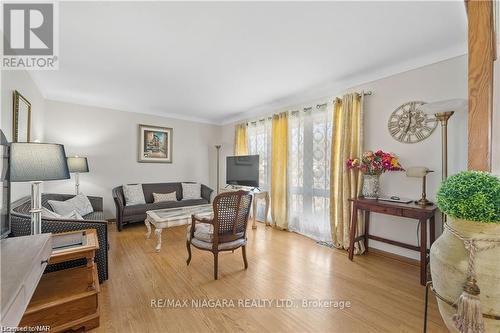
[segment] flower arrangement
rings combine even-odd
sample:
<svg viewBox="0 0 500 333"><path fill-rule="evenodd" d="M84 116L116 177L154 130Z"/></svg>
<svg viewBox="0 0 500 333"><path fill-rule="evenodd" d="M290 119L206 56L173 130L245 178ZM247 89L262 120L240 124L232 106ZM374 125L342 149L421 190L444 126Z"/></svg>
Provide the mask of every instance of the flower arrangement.
<svg viewBox="0 0 500 333"><path fill-rule="evenodd" d="M364 152L361 158L362 159L356 158L347 159L346 164L348 169L355 169L360 170L363 174L374 175L379 175L387 171L404 171L403 167L400 165L398 157L391 153L387 153L380 150L374 152L370 151Z"/></svg>
<svg viewBox="0 0 500 333"><path fill-rule="evenodd" d="M449 216L458 219L487 223L500 223L500 178L489 173L477 171L464 171L452 176L451 176L442 183L437 195L437 204L440 209Z"/></svg>

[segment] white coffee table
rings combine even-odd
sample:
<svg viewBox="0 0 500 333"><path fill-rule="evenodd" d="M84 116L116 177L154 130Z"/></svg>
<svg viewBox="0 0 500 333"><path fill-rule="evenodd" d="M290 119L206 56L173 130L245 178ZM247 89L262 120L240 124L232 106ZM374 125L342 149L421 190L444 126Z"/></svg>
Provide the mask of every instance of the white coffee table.
<svg viewBox="0 0 500 333"><path fill-rule="evenodd" d="M157 239L157 243L155 248L158 253L161 249L161 243L162 245L161 236L162 230L169 227L184 225L191 223L191 217L193 214L201 217L208 217L213 215L213 211L212 204L206 204L204 205L190 206L174 208L170 208L148 211L146 212L147 216L145 220L145 224L147 229L146 238L149 238L151 234L151 225L155 226L155 234Z"/></svg>

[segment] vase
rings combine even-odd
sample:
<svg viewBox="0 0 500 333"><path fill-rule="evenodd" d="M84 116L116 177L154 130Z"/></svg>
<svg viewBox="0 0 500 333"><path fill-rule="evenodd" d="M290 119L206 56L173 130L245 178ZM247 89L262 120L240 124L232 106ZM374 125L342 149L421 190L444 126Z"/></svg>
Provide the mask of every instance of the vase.
<svg viewBox="0 0 500 333"><path fill-rule="evenodd" d="M458 238L445 228L443 233L433 244L430 251L430 265L433 287L437 294L449 301L456 302L461 294L467 277L468 253L462 240ZM500 315L500 267L499 263L500 253L500 245L494 248L476 253L475 266L477 284L480 289L480 298L482 313L496 316ZM448 224L465 238L493 238L500 239L500 224L490 223L482 223L455 219L448 217ZM442 318L450 332L459 332L451 317L456 313L456 309L437 297L438 307ZM485 332L500 332L500 321L484 317ZM478 242L478 247L484 247L495 243L487 242Z"/></svg>
<svg viewBox="0 0 500 333"><path fill-rule="evenodd" d="M371 199L376 199L379 197L380 181L380 175L376 175L364 174L363 177L363 181L362 194L364 198Z"/></svg>

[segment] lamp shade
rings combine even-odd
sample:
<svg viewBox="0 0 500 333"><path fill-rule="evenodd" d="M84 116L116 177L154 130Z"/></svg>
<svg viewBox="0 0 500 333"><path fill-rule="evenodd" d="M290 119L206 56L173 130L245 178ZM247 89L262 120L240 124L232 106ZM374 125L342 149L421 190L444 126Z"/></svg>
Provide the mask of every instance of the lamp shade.
<svg viewBox="0 0 500 333"><path fill-rule="evenodd" d="M446 100L429 103L420 106L421 110L427 113L436 113L452 111L458 111L467 110L467 99L449 99L451 100Z"/></svg>
<svg viewBox="0 0 500 333"><path fill-rule="evenodd" d="M77 157L69 157L67 158L67 162L69 170L69 172L74 173L82 173L89 172L87 157L81 157L75 156Z"/></svg>
<svg viewBox="0 0 500 333"><path fill-rule="evenodd" d="M42 181L66 179L70 178L68 167L65 154L64 146L60 144L34 143L12 143L10 147L10 182Z"/></svg>

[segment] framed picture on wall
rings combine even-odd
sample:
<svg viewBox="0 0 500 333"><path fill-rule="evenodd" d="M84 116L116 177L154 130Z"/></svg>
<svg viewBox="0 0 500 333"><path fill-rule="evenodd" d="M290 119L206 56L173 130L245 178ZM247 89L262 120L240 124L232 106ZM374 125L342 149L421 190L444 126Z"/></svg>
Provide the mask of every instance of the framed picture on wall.
<svg viewBox="0 0 500 333"><path fill-rule="evenodd" d="M31 105L29 101L24 97L16 90L13 93L13 142L30 142L31 122Z"/></svg>
<svg viewBox="0 0 500 333"><path fill-rule="evenodd" d="M139 152L138 161L141 162L164 163L172 163L172 149L173 129L166 127L158 127L139 124Z"/></svg>

